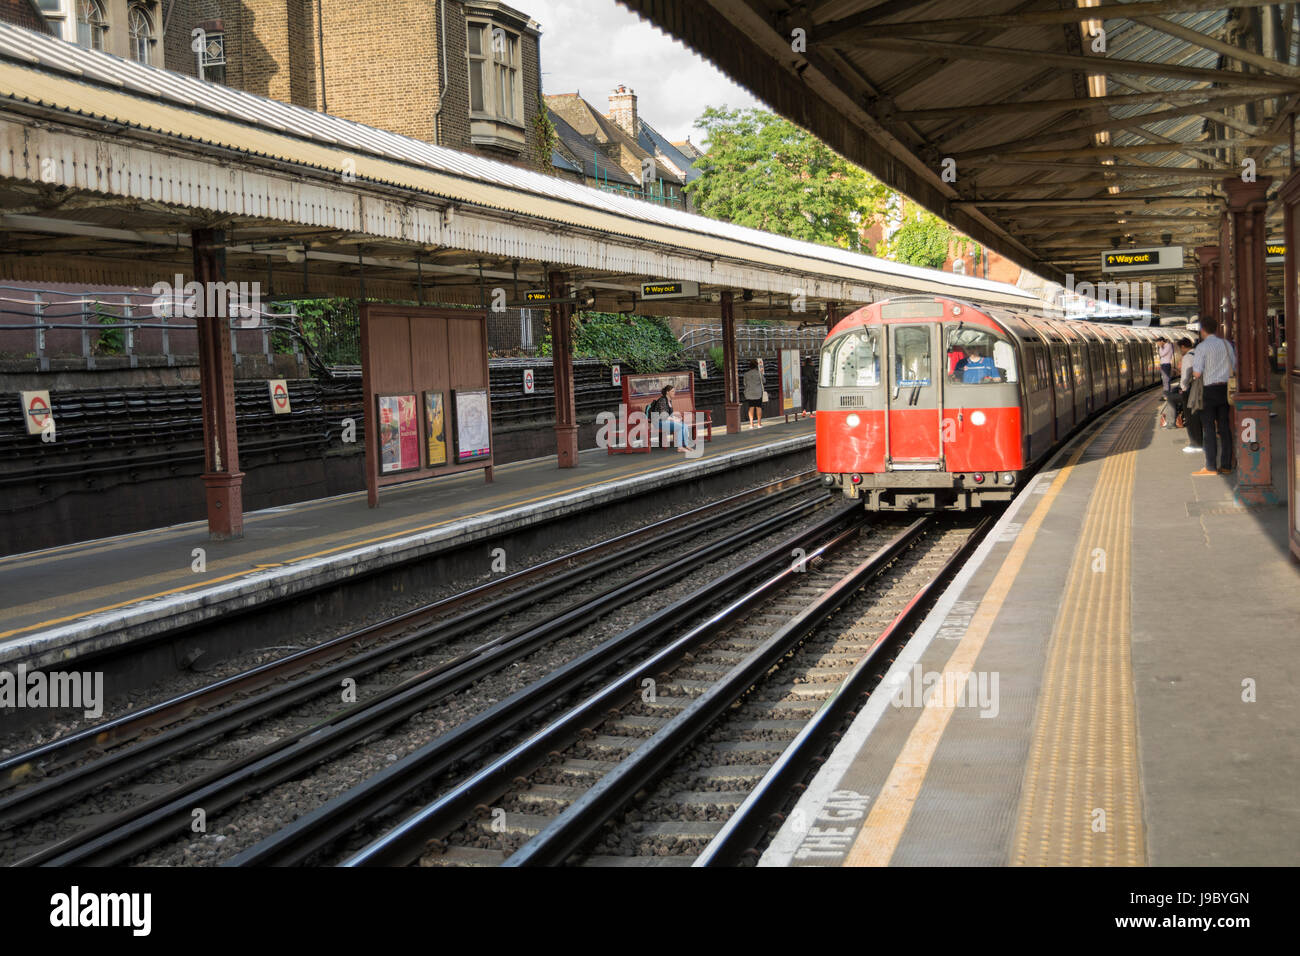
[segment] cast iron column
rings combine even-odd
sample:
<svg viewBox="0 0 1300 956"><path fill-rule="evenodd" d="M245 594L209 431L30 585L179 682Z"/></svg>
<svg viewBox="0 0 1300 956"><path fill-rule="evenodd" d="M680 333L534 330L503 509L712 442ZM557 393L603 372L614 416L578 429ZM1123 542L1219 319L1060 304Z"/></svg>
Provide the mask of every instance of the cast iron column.
<svg viewBox="0 0 1300 956"><path fill-rule="evenodd" d="M191 232L195 279L200 289L196 327L198 341L205 466L202 478L205 488L210 538L218 540L242 537L242 473L239 468L229 315L207 316L208 291L214 282L225 282L224 232L218 230L196 229Z"/></svg>
<svg viewBox="0 0 1300 956"><path fill-rule="evenodd" d="M827 307L826 330L828 335L840 318L838 306L838 302L828 302Z"/></svg>
<svg viewBox="0 0 1300 956"><path fill-rule="evenodd" d="M740 434L740 402L738 358L736 344L732 291L722 291L721 296L721 317L724 357L725 413L728 434Z"/></svg>
<svg viewBox="0 0 1300 956"><path fill-rule="evenodd" d="M1269 389L1267 345L1266 229L1267 193L1272 177L1261 177L1254 183L1245 183L1234 177L1224 181L1232 224L1233 248L1234 327L1232 338L1238 356L1237 389L1234 398L1236 413L1234 424L1238 480L1235 493L1238 500L1250 504L1276 503L1271 477L1269 413L1273 399Z"/></svg>
<svg viewBox="0 0 1300 956"><path fill-rule="evenodd" d="M556 420L555 426L558 468L571 468L578 466L578 447L574 387L574 371L571 340L571 319L573 306L553 303L550 307L550 315ZM563 273L551 270L548 274L548 297L554 300L567 296Z"/></svg>
<svg viewBox="0 0 1300 956"><path fill-rule="evenodd" d="M1205 245L1196 248L1199 269L1197 281L1198 287L1199 313L1201 317L1218 315L1218 306L1221 294L1218 276L1220 247L1216 245Z"/></svg>
<svg viewBox="0 0 1300 956"><path fill-rule="evenodd" d="M1283 277L1285 296L1285 330L1282 337L1288 344L1288 357L1282 369L1283 393L1286 398L1287 472L1288 528L1291 556L1300 561L1300 504L1294 491L1298 484L1297 464L1300 459L1300 448L1297 444L1297 430L1300 426L1297 416L1296 394L1300 384L1300 360L1296 356L1296 350L1300 345L1300 293L1296 286L1300 279L1300 224L1297 220L1297 208L1300 204L1300 172L1294 172L1279 190L1278 200L1284 204L1286 250Z"/></svg>
<svg viewBox="0 0 1300 956"><path fill-rule="evenodd" d="M1220 326L1220 335L1226 339L1232 339L1233 331L1236 282L1234 271L1234 258L1232 252L1232 238L1233 222L1230 213L1226 211L1221 214L1220 233L1220 253L1218 261L1218 279L1219 299L1216 313Z"/></svg>

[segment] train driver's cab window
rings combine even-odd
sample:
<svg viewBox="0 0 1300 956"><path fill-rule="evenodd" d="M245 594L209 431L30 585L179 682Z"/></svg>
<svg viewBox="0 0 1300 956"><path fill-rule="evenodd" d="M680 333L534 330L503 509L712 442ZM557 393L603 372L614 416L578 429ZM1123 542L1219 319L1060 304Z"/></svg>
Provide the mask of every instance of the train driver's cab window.
<svg viewBox="0 0 1300 956"><path fill-rule="evenodd" d="M823 347L820 387L875 387L880 381L879 332L875 329L859 329L838 337Z"/></svg>
<svg viewBox="0 0 1300 956"><path fill-rule="evenodd" d="M946 348L946 369L949 382L959 384L981 384L1014 383L1018 381L1014 349L1009 340L984 328L972 327L958 327L948 329Z"/></svg>

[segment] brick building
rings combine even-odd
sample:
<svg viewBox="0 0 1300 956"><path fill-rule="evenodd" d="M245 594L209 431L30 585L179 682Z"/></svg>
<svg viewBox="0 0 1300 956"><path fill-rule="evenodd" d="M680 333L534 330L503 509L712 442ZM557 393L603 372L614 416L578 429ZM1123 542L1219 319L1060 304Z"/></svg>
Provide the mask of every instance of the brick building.
<svg viewBox="0 0 1300 956"><path fill-rule="evenodd" d="M576 93L545 96L545 101L557 133L553 173L584 181L588 184L677 208L693 210L684 187L700 175L693 165L695 158L685 154L639 115L637 94L625 86L619 86L609 96L609 110L604 114ZM653 178L643 182L643 173L653 159Z"/></svg>
<svg viewBox="0 0 1300 956"><path fill-rule="evenodd" d="M0 0L0 19L47 32L71 42L448 147L550 171L550 156L538 157L536 124L540 103L539 28L527 15L497 0L341 0L37 0Z"/></svg>

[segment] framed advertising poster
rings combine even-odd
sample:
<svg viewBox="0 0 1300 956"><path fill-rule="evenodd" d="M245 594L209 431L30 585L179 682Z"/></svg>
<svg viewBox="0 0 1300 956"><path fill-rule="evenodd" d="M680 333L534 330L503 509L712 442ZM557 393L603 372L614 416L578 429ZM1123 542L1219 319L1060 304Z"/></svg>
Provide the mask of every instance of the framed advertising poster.
<svg viewBox="0 0 1300 956"><path fill-rule="evenodd" d="M802 407L801 382L800 375L800 352L796 349L780 350L781 410L783 414L797 413Z"/></svg>
<svg viewBox="0 0 1300 956"><path fill-rule="evenodd" d="M416 400L416 395L381 396L377 396L377 416L381 474L390 474L419 468L419 435Z"/></svg>
<svg viewBox="0 0 1300 956"><path fill-rule="evenodd" d="M447 444L446 409L443 391L424 391L424 400L426 447L426 467L433 467L447 464Z"/></svg>
<svg viewBox="0 0 1300 956"><path fill-rule="evenodd" d="M456 457L457 464L489 458L491 454L489 422L489 407L487 390L452 390L455 411Z"/></svg>

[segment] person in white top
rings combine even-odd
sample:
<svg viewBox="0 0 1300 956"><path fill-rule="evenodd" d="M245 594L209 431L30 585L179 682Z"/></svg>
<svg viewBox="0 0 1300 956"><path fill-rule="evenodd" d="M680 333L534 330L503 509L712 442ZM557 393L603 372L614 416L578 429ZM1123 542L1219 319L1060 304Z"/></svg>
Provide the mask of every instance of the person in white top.
<svg viewBox="0 0 1300 956"><path fill-rule="evenodd" d="M1189 411L1186 406L1188 395L1192 381L1195 349L1192 340L1188 338L1182 338L1178 345L1181 355L1180 375L1179 386L1175 393L1178 408L1188 433L1189 444L1182 450L1189 454L1203 452L1202 439L1202 424L1199 410L1195 412Z"/></svg>
<svg viewBox="0 0 1300 956"><path fill-rule="evenodd" d="M1232 344L1217 336L1218 322L1214 317L1202 318L1200 331L1201 341L1195 351L1193 362L1193 376L1201 380L1204 387L1204 405L1201 412L1206 467L1192 474L1199 476L1232 473L1233 443L1231 432L1230 409L1227 395L1228 381L1236 368L1236 356Z"/></svg>
<svg viewBox="0 0 1300 956"><path fill-rule="evenodd" d="M1159 360L1162 378L1163 390L1167 395L1170 391L1174 356L1174 347L1170 340L1160 337L1157 341L1159 345Z"/></svg>

